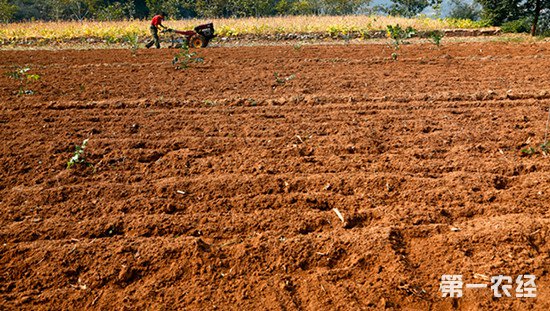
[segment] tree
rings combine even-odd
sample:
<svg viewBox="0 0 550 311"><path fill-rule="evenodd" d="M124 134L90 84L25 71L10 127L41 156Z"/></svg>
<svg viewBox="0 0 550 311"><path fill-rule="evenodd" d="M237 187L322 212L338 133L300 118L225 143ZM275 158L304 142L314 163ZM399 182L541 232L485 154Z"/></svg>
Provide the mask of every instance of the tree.
<svg viewBox="0 0 550 311"><path fill-rule="evenodd" d="M368 3L370 0L367 1L363 0L324 0L324 6L325 14L332 15L346 15L355 13L361 5Z"/></svg>
<svg viewBox="0 0 550 311"><path fill-rule="evenodd" d="M45 20L51 19L49 15L49 6L46 0L39 0L35 1L31 0L14 0L16 1L11 1L12 5L16 5L17 9L12 19L17 21L34 19Z"/></svg>
<svg viewBox="0 0 550 311"><path fill-rule="evenodd" d="M7 23L11 21L17 11L17 6L14 5L9 3L8 0L0 0L0 22Z"/></svg>
<svg viewBox="0 0 550 311"><path fill-rule="evenodd" d="M546 11L550 10L550 0L477 0L483 7L483 16L494 25L499 26L506 22L515 21L523 19L526 19L531 22L530 31L532 35L536 35L538 31L538 26L540 22L541 14Z"/></svg>
<svg viewBox="0 0 550 311"><path fill-rule="evenodd" d="M49 8L49 19L59 20L64 17L63 16L66 9L66 4L61 0L46 0L46 2Z"/></svg>
<svg viewBox="0 0 550 311"><path fill-rule="evenodd" d="M317 3L313 1L303 0L297 0L299 1L294 1L291 6L291 11L286 14L290 13L294 15L307 15L320 14L320 7Z"/></svg>
<svg viewBox="0 0 550 311"><path fill-rule="evenodd" d="M101 5L100 0L62 0L66 7L70 18L75 20L82 21L85 19L93 17L93 13L98 12Z"/></svg>
<svg viewBox="0 0 550 311"><path fill-rule="evenodd" d="M298 2L309 2L309 0L301 0L297 1L291 0L230 0L226 1L222 0L197 0L194 6L198 16L209 17L253 17L270 16L280 14L290 14L294 4Z"/></svg>
<svg viewBox="0 0 550 311"><path fill-rule="evenodd" d="M492 24L498 26L502 25L504 22L517 20L525 17L524 7L522 3L525 0L477 0L483 7L483 17L488 20Z"/></svg>
<svg viewBox="0 0 550 311"><path fill-rule="evenodd" d="M107 21L129 19L135 16L135 6L134 2L128 2L124 3L116 1L106 6L102 7L96 12L94 12L94 15L98 20Z"/></svg>
<svg viewBox="0 0 550 311"><path fill-rule="evenodd" d="M420 13L426 8L430 6L439 8L441 6L442 0L392 0L393 4L386 10L389 14L394 15L400 15L406 17L414 17Z"/></svg>
<svg viewBox="0 0 550 311"><path fill-rule="evenodd" d="M196 0L195 8L199 16L208 17L224 17L228 16L226 8L227 6L226 2L221 0Z"/></svg>
<svg viewBox="0 0 550 311"><path fill-rule="evenodd" d="M531 30L530 32L532 36L535 36L536 35L537 27L539 20L540 14L542 9L543 1L541 0L536 0L535 2L535 6L533 14L534 16L532 25Z"/></svg>
<svg viewBox="0 0 550 311"><path fill-rule="evenodd" d="M478 20L481 14L481 7L478 3L474 2L469 2L462 0L452 0L452 8L449 14L451 18L461 19Z"/></svg>

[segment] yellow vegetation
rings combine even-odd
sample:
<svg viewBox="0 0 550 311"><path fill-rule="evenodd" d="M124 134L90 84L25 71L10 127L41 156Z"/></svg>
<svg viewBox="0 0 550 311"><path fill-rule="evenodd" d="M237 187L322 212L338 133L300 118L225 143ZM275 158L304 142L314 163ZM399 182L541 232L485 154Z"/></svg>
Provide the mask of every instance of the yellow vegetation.
<svg viewBox="0 0 550 311"><path fill-rule="evenodd" d="M385 30L387 25L394 24L399 24L404 27L410 26L418 30L426 30L464 28L479 28L484 25L467 20L417 18L411 19L396 17L368 16L290 16L284 17L226 19L203 20L195 19L165 21L166 26L180 30L188 30L202 23L212 21L215 25L218 35L224 37L236 36L243 34L309 33L335 33L360 32L379 30ZM15 23L4 25L0 28L0 40L7 41L16 41L30 39L42 39L50 41L62 41L74 39L97 38L111 42L121 41L130 36L148 36L148 29L149 21L131 20L126 21L98 22L94 21L76 22L33 22Z"/></svg>

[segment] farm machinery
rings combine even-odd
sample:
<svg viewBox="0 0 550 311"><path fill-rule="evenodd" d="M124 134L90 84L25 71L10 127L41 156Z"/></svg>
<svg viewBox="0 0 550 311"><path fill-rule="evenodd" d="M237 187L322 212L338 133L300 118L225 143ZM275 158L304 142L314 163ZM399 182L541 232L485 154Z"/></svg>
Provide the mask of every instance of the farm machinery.
<svg viewBox="0 0 550 311"><path fill-rule="evenodd" d="M180 48L186 43L188 47L195 48L203 48L207 47L209 43L212 39L216 37L214 29L213 23L210 23L196 26L193 30L183 31L172 29L167 29L162 32L165 33L169 33L171 40L171 44L170 48Z"/></svg>

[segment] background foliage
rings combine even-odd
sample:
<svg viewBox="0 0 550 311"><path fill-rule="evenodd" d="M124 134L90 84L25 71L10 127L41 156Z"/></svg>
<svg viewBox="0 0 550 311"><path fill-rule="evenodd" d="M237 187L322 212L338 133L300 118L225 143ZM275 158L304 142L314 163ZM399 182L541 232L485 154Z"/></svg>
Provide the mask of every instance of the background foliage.
<svg viewBox="0 0 550 311"><path fill-rule="evenodd" d="M282 15L343 15L381 13L397 16L410 17L417 15L427 8L439 9L443 0L0 0L0 21L42 20L47 21L92 19L101 21L110 20L137 19L149 18L154 14L160 11L167 12L172 19L195 18L264 17ZM444 0L469 4L474 0Z"/></svg>
<svg viewBox="0 0 550 311"><path fill-rule="evenodd" d="M162 11L166 12L171 19L209 18L260 17L299 15L326 15L339 16L359 14L384 14L393 16L414 17L427 12L436 17L441 17L442 3L446 8L445 15L452 18L476 20L482 19L486 25L503 26L504 31L521 32L531 32L538 34L550 33L550 0L0 0L0 22L5 23L17 21L54 21L67 20L80 21L84 20L111 21L139 19L147 19L156 13Z"/></svg>

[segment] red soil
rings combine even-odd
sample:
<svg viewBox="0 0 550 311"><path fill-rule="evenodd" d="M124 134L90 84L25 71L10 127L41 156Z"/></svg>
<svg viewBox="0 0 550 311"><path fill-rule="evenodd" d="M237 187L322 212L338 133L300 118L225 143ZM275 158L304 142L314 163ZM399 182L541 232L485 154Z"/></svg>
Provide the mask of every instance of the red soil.
<svg viewBox="0 0 550 311"><path fill-rule="evenodd" d="M0 84L0 309L131 309L310 310L407 309L550 310L549 243L550 159L539 153L522 157L521 149L543 143L550 96L550 44L467 43L441 46L415 44L401 48L398 62L390 60L390 47L377 45L222 48L199 50L205 61L181 72L171 67L172 50L140 50L135 58L128 50L59 51L0 51L0 68L4 73L16 65L28 65L43 78L27 85L36 94L17 96L18 83L2 75ZM442 298L439 287L442 274L462 274L465 283L487 283L481 276L529 274L537 275L537 298L494 298L490 289L465 289L462 299ZM93 167L65 168L76 146L89 138L86 155ZM281 79L296 75L282 84L275 81L275 71ZM337 208L346 219L343 224L332 209Z"/></svg>

